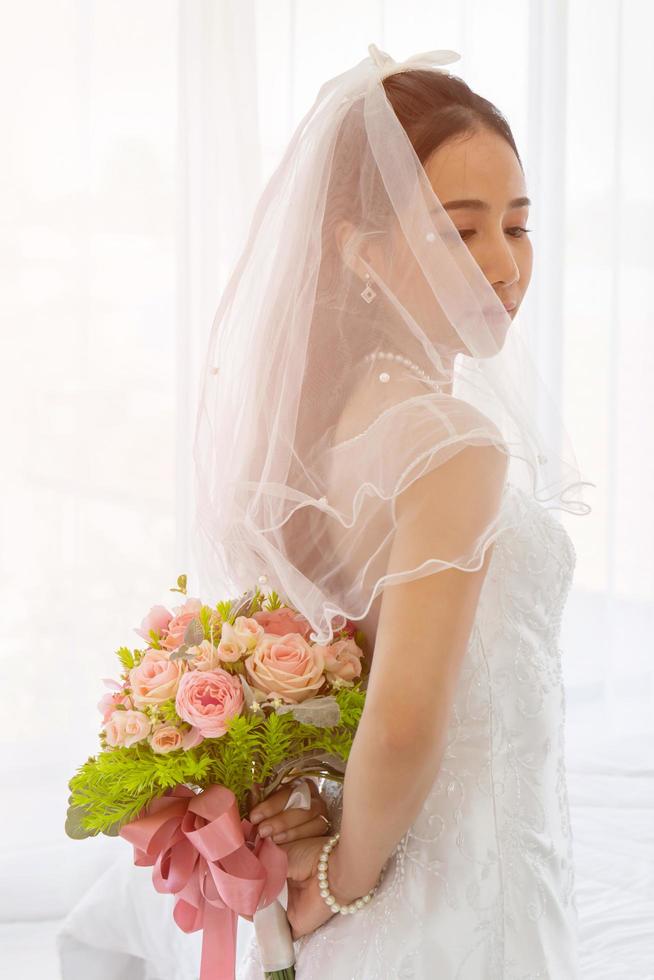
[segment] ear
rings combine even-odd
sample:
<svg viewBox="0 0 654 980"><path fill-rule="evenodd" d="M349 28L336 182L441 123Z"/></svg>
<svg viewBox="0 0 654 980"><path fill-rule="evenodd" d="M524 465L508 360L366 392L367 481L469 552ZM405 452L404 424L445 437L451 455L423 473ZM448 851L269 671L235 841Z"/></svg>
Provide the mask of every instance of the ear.
<svg viewBox="0 0 654 980"><path fill-rule="evenodd" d="M352 269L354 269L356 260L353 254L347 254L347 246L355 232L355 227L351 222L346 219L340 219L336 224L334 228L334 237L338 251L343 261Z"/></svg>
<svg viewBox="0 0 654 980"><path fill-rule="evenodd" d="M365 277L366 267L358 259L359 255L369 264L376 265L375 261L372 255L373 246L372 241L365 237L361 238L356 246L357 227L346 219L341 219L336 224L334 230L334 236L337 247L342 259L355 274L363 281Z"/></svg>

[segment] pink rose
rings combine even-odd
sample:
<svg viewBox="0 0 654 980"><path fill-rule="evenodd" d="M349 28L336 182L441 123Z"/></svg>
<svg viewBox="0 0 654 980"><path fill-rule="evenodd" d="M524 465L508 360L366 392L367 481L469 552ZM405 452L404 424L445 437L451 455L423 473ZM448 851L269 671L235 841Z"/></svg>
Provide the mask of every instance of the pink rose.
<svg viewBox="0 0 654 980"><path fill-rule="evenodd" d="M161 641L162 645L166 650L171 651L176 649L183 643L185 630L190 622L197 617L202 607L202 603L200 599L196 598L188 598L182 606L174 607L176 615L172 617L169 623L166 635Z"/></svg>
<svg viewBox="0 0 654 980"><path fill-rule="evenodd" d="M325 672L328 680L333 683L335 678L339 678L344 681L351 682L361 674L361 663L362 651L351 638L336 641L328 646L323 647L324 653Z"/></svg>
<svg viewBox="0 0 654 980"><path fill-rule="evenodd" d="M172 724L162 724L153 730L149 738L149 743L153 751L158 754L164 754L178 749L182 747L183 737L181 731Z"/></svg>
<svg viewBox="0 0 654 980"><path fill-rule="evenodd" d="M245 661L246 671L253 685L260 690L279 697L289 703L297 703L315 695L324 682L324 661L322 649L316 646L312 646L296 631L280 637L273 635L266 635L256 649Z"/></svg>
<svg viewBox="0 0 654 980"><path fill-rule="evenodd" d="M305 617L288 607L284 606L274 610L261 610L253 614L253 618L262 625L266 633L280 636L284 636L290 633L299 633L306 638L311 630L311 624Z"/></svg>
<svg viewBox="0 0 654 980"><path fill-rule="evenodd" d="M149 719L143 712L135 710L115 710L104 726L106 741L111 747L122 746L127 747L147 737L151 727Z"/></svg>
<svg viewBox="0 0 654 980"><path fill-rule="evenodd" d="M234 676L219 668L211 671L190 671L184 674L179 684L176 700L176 709L180 717L198 730L204 738L222 736L226 731L229 720L240 713L244 704L243 688L237 676Z"/></svg>
<svg viewBox="0 0 654 980"><path fill-rule="evenodd" d="M140 628L135 628L135 632L150 643L150 630L153 630L158 637L162 631L166 630L173 615L164 606L158 605L152 607L146 617L142 620Z"/></svg>
<svg viewBox="0 0 654 980"><path fill-rule="evenodd" d="M175 697L180 677L184 669L181 661L170 661L166 652L158 650L149 650L144 655L140 663L129 671L129 680L134 704L139 708L148 705L155 705Z"/></svg>
<svg viewBox="0 0 654 980"><path fill-rule="evenodd" d="M346 618L345 625L341 628L352 638L356 632L359 628L356 622Z"/></svg>

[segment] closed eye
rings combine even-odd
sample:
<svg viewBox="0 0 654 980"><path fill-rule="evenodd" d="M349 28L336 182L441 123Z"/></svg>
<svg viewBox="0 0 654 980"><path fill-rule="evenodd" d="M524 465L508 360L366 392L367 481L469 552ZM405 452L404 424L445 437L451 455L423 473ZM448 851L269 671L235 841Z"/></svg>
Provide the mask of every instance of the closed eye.
<svg viewBox="0 0 654 980"><path fill-rule="evenodd" d="M514 226L506 230L512 237L521 238L533 230L519 226ZM475 229L458 229L459 236L464 240L468 240L464 237L475 233Z"/></svg>

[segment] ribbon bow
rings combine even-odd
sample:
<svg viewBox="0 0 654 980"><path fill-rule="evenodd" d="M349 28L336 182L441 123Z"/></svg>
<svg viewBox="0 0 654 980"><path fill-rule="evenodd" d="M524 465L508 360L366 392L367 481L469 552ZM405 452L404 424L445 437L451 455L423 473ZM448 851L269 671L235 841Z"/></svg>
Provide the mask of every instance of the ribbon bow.
<svg viewBox="0 0 654 980"><path fill-rule="evenodd" d="M254 915L255 911L272 903L282 890L288 869L286 852L269 839L258 837L256 829L245 817L241 820L235 795L226 787L214 785L197 795L185 786L178 785L167 795L152 801L146 814L124 825L119 834L133 845L135 866L153 866L152 879L157 892L177 894L173 915L176 924L187 933L203 930L200 980L234 980L238 914Z"/></svg>
<svg viewBox="0 0 654 980"><path fill-rule="evenodd" d="M396 62L390 54L381 50L374 44L369 44L368 49L371 58L375 64L382 69L380 77L385 78L392 74L400 72L408 68L422 66L428 68L449 64L460 59L461 55L453 50L441 49L419 53L411 56L403 62Z"/></svg>

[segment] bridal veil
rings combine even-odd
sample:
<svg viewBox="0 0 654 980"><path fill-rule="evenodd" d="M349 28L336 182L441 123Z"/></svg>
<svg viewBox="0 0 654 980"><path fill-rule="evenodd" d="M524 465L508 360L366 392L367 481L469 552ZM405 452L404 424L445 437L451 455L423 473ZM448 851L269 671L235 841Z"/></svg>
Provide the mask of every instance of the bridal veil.
<svg viewBox="0 0 654 980"><path fill-rule="evenodd" d="M194 448L197 511L194 544L203 587L217 596L242 594L261 582L276 590L311 621L315 641L328 643L348 619L361 620L386 585L457 567L470 572L480 567L487 547L502 530L506 516L500 506L457 515L450 500L432 499L432 519L444 521L443 547L425 546L414 553L393 554L399 498L415 481L474 445L492 447L506 458L508 480L540 502L576 514L588 513L577 461L557 409L516 327L433 191L421 161L387 96L384 79L408 71L437 72L460 56L450 51L425 52L400 63L370 44L368 57L323 84L258 200L244 249L226 285L211 330L199 397Z"/></svg>

